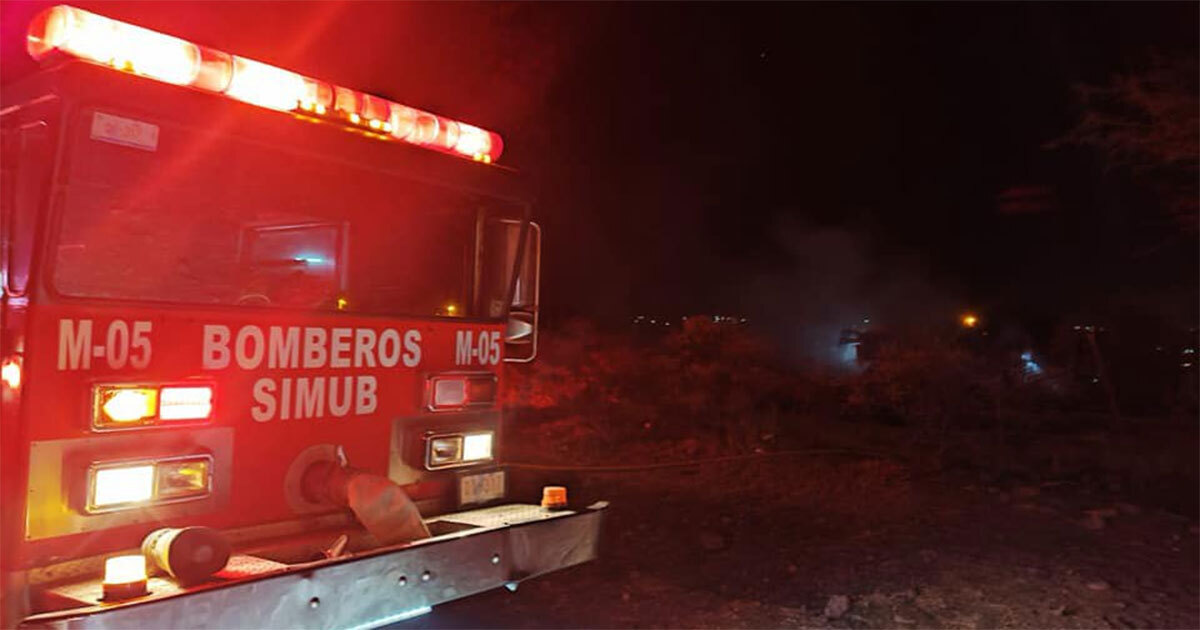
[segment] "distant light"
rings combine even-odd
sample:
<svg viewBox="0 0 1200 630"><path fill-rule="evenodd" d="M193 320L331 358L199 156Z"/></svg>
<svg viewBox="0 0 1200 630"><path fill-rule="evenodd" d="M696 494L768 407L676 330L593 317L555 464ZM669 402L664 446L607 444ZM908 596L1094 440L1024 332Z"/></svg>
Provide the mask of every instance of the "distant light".
<svg viewBox="0 0 1200 630"><path fill-rule="evenodd" d="M966 314L961 317L961 322L963 326L969 328L973 328L977 326L979 320L977 316L973 314Z"/></svg>
<svg viewBox="0 0 1200 630"><path fill-rule="evenodd" d="M1021 353L1020 357L1023 363L1023 368L1025 372L1035 375L1042 373L1042 368L1034 359L1032 351L1028 350Z"/></svg>
<svg viewBox="0 0 1200 630"><path fill-rule="evenodd" d="M862 322L865 326L866 325L870 324L870 318L863 318Z"/></svg>

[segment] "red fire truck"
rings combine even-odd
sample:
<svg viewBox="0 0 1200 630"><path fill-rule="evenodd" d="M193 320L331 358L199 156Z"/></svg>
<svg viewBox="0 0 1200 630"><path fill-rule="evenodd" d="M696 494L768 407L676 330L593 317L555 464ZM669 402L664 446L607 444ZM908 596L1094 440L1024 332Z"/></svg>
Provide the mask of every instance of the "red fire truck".
<svg viewBox="0 0 1200 630"><path fill-rule="evenodd" d="M549 503L509 503L499 452L504 361L532 361L536 350L540 234L511 170L494 164L503 149L499 135L465 123L68 6L54 6L31 21L26 48L43 69L2 90L0 386L0 625L46 627L368 628L408 618L438 604L593 559L604 505L572 507L555 491Z"/></svg>

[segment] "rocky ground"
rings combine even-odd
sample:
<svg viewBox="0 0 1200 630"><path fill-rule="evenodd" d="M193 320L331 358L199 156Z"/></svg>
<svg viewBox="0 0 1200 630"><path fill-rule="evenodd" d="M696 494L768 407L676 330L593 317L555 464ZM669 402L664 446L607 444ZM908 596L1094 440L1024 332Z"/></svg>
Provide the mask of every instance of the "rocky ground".
<svg viewBox="0 0 1200 630"><path fill-rule="evenodd" d="M515 594L500 590L444 606L398 627L678 628L943 628L1200 628L1200 550L1195 519L1147 506L1137 498L1058 479L1027 485L984 482L972 474L917 474L892 461L832 456L792 457L638 473L525 474L517 478L516 491L530 493L542 482L567 482L577 500L606 498L611 501L600 560L524 583ZM1197 493L1196 487L1180 487L1178 493Z"/></svg>

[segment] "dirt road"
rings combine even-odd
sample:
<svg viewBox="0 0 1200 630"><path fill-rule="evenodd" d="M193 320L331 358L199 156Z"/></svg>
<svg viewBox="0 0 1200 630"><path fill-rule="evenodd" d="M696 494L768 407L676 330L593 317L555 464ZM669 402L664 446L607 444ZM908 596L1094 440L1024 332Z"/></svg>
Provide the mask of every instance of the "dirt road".
<svg viewBox="0 0 1200 630"><path fill-rule="evenodd" d="M1200 628L1200 564L1195 521L1069 483L985 485L970 477L918 477L896 463L845 458L795 458L725 465L702 471L681 469L650 474L545 476L520 480L517 491L530 491L543 481L566 481L578 499L608 498L611 502L601 560L551 576L528 581L515 594L501 590L448 605L397 627L489 628L493 627L870 628L941 627Z"/></svg>

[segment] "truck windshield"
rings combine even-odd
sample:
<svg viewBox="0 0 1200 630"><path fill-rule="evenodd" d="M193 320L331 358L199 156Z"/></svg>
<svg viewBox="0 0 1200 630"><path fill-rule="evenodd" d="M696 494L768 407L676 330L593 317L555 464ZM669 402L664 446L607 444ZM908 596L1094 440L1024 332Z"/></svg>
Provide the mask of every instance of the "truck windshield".
<svg viewBox="0 0 1200 630"><path fill-rule="evenodd" d="M53 283L58 293L78 297L346 310L358 312L426 316L495 316L502 291L507 289L505 269L476 271L477 261L496 258L485 254L481 225L491 210L486 200L312 155L302 154L158 121L156 146L125 146L96 137L86 113L74 135L54 264Z"/></svg>

